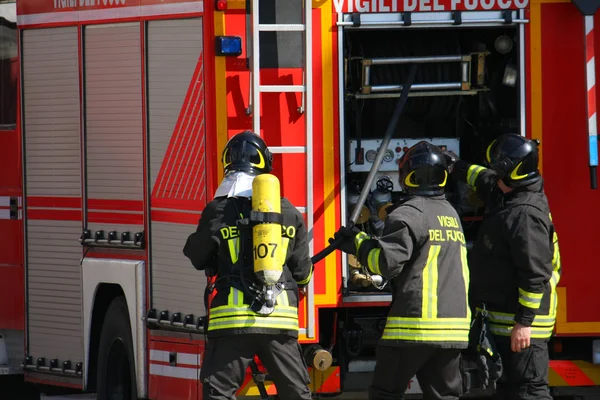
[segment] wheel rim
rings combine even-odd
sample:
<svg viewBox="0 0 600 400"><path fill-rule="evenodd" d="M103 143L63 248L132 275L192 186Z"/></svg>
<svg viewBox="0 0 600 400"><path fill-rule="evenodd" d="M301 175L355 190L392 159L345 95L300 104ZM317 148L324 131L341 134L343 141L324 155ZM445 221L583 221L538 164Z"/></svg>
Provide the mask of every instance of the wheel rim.
<svg viewBox="0 0 600 400"><path fill-rule="evenodd" d="M108 358L107 367L107 392L109 400L125 400L130 398L131 388L131 379L130 368L125 345L121 339L116 339L111 346Z"/></svg>

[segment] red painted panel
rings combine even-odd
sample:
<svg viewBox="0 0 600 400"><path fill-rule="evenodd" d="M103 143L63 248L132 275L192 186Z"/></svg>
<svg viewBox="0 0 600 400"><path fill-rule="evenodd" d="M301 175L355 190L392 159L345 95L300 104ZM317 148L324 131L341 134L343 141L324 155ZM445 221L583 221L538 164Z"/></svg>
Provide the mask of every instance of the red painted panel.
<svg viewBox="0 0 600 400"><path fill-rule="evenodd" d="M204 4L206 12L203 19L204 33L204 52L206 60L212 60L209 62L205 62L205 72L204 76L205 82L205 106L207 110L206 115L205 128L207 133L206 138L206 161L208 165L214 166L206 171L208 198L212 200L212 195L216 190L218 183L218 170L220 163L220 154L217 154L216 101L215 75L214 50L214 10L215 2L208 1Z"/></svg>
<svg viewBox="0 0 600 400"><path fill-rule="evenodd" d="M204 352L204 344L181 343L166 341L162 337L160 341L151 339L149 343L149 397L153 399L186 400L201 399L201 384L198 378L200 371L201 362L198 362ZM176 361L170 362L169 354L176 356Z"/></svg>
<svg viewBox="0 0 600 400"><path fill-rule="evenodd" d="M565 360L550 360L550 366L554 372L560 376L567 384L569 386L594 386L597 384L584 373L574 362Z"/></svg>
<svg viewBox="0 0 600 400"><path fill-rule="evenodd" d="M299 113L298 108L302 106L302 97L300 93L265 93L262 95L261 114L261 126L262 130L261 134L269 146L304 146L306 142L305 129L305 114ZM265 69L261 70L261 84L266 85L302 85L302 69L297 68L291 69L280 68L282 69Z"/></svg>
<svg viewBox="0 0 600 400"><path fill-rule="evenodd" d="M324 236L324 208L323 155L324 151L332 151L335 149L323 149L323 109L324 105L321 90L323 84L322 75L322 59L321 55L322 51L321 35L317 32L321 32L321 14L324 10L323 7L313 10L313 47L313 85L316 89L313 98L313 179L314 183L313 202L313 212L314 216L313 225L313 236L315 253L319 251L328 245L327 240ZM323 259L315 268L313 277L315 294L324 294L326 289L326 277L324 265L325 261Z"/></svg>
<svg viewBox="0 0 600 400"><path fill-rule="evenodd" d="M338 53L340 50L338 47L338 30L333 28L333 33L331 39L333 43L332 59L335 61L332 64L334 85L333 90L333 108L334 112L333 125L334 131L333 135L334 149L337 149L333 153L335 183L333 204L335 205L335 226L338 227L342 225L341 216L341 191L340 166L341 148L339 131L340 133L339 117L340 113L339 94L339 80ZM336 273L337 287L341 287L342 277L341 258L338 252ZM337 302L339 305L342 298L341 291L338 291ZM335 13L332 17L332 21L336 21L337 16Z"/></svg>
<svg viewBox="0 0 600 400"><path fill-rule="evenodd" d="M137 200L120 200L98 199L88 199L87 201L88 209L105 210L133 211L143 211L143 201Z"/></svg>
<svg viewBox="0 0 600 400"><path fill-rule="evenodd" d="M0 219L0 280L2 280L2 265L17 265L21 264L22 256L21 237L22 239L21 222L23 220ZM0 213L6 213L8 210L4 208L0 208Z"/></svg>
<svg viewBox="0 0 600 400"><path fill-rule="evenodd" d="M20 330L24 329L24 270L22 265L0 265L0 304L3 304L0 308L0 329L15 329Z"/></svg>
<svg viewBox="0 0 600 400"><path fill-rule="evenodd" d="M36 0L17 0L17 11L19 15L30 14L77 11L102 10L118 8L125 9L129 9L142 6L181 3L186 3L190 0L108 0L60 0L56 1Z"/></svg>
<svg viewBox="0 0 600 400"><path fill-rule="evenodd" d="M82 215L81 210L44 210L28 209L27 212L27 218L33 220L39 220L72 221L81 221Z"/></svg>
<svg viewBox="0 0 600 400"><path fill-rule="evenodd" d="M27 205L28 207L63 208L82 208L82 202L81 198L65 197L55 197L33 196L27 196Z"/></svg>
<svg viewBox="0 0 600 400"><path fill-rule="evenodd" d="M2 171L2 176L0 179L0 192L7 190L9 188L16 188L20 187L20 179L18 171L19 161L20 155L18 151L19 145L19 137L15 130L7 131L0 131L0 155L0 171Z"/></svg>
<svg viewBox="0 0 600 400"><path fill-rule="evenodd" d="M282 195L286 197L295 207L305 207L307 202L306 193L306 159L304 154L275 154L273 158L273 169L272 173L277 176L280 182L280 188Z"/></svg>
<svg viewBox="0 0 600 400"><path fill-rule="evenodd" d="M206 146L204 124L205 113L203 83L203 54L200 55L194 72L164 158L155 184L152 190L152 198L193 203L195 209L204 207L206 203Z"/></svg>
<svg viewBox="0 0 600 400"><path fill-rule="evenodd" d="M544 175L546 182L546 191L557 230L562 258L563 274L559 285L567 287L568 304L567 321L573 322L600 321L600 307L590 307L589 296L582 296L581 293L596 293L600 272L595 251L597 247L597 228L600 224L600 190L591 190L589 181L587 119L585 103L586 97L583 18L575 6L569 3L542 4L542 21L543 137Z"/></svg>
<svg viewBox="0 0 600 400"><path fill-rule="evenodd" d="M227 106L227 120L228 138L246 129L252 130L252 116L246 116L246 109L249 105L249 95L250 75L247 68L241 68L241 62L246 63L246 46L242 45L242 55L235 58L227 57L225 68L226 68ZM234 14L227 13L225 26L226 34L236 36L245 37L245 14L236 13ZM221 158L221 154L218 154L219 166L222 169Z"/></svg>

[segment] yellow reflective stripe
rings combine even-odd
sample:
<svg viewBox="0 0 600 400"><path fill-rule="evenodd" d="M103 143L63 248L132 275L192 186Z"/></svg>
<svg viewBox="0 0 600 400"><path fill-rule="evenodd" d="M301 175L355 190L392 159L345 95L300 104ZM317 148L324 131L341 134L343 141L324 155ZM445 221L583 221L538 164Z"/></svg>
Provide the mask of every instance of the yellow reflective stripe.
<svg viewBox="0 0 600 400"><path fill-rule="evenodd" d="M282 237L282 262L283 260L284 264L287 259L287 255L289 243L290 239L287 237Z"/></svg>
<svg viewBox="0 0 600 400"><path fill-rule="evenodd" d="M527 297L534 300L541 300L543 296L543 293L539 293L529 292L521 288L519 288L519 293L525 297Z"/></svg>
<svg viewBox="0 0 600 400"><path fill-rule="evenodd" d="M492 311L488 310L490 323L493 324L493 323L511 326L515 324L514 317L515 319L515 314ZM532 324L532 327L553 327L555 323L555 317L547 315L536 315ZM477 311L482 311L479 307Z"/></svg>
<svg viewBox="0 0 600 400"><path fill-rule="evenodd" d="M239 255L239 238L228 239L228 245L231 259L233 264L237 263Z"/></svg>
<svg viewBox="0 0 600 400"><path fill-rule="evenodd" d="M519 294L519 304L529 308L536 309L540 307L542 301L543 293L537 293L529 292L521 288L518 288Z"/></svg>
<svg viewBox="0 0 600 400"><path fill-rule="evenodd" d="M295 282L299 285L304 285L308 284L308 283L312 277L313 271L314 266L311 265L311 270L310 268L309 274L306 279L305 279L301 281L297 281Z"/></svg>
<svg viewBox="0 0 600 400"><path fill-rule="evenodd" d="M285 307L289 306L289 301L288 294L286 290L283 290L278 296L276 301L278 306Z"/></svg>
<svg viewBox="0 0 600 400"><path fill-rule="evenodd" d="M386 319L389 321L395 321L399 322L408 323L426 321L442 321L454 323L459 323L465 320L465 318L459 317L447 317L429 319L420 317L393 317L391 316Z"/></svg>
<svg viewBox="0 0 600 400"><path fill-rule="evenodd" d="M390 329L386 327L382 336L382 340L406 340L428 342L446 342L450 341L457 342L468 342L469 329L455 330L427 330L405 329Z"/></svg>
<svg viewBox="0 0 600 400"><path fill-rule="evenodd" d="M211 309L211 312L218 309L222 307L225 307L230 308L231 306L235 306L239 307L243 306L243 293L237 289L231 286L230 291L228 298L228 306L214 307L216 308Z"/></svg>
<svg viewBox="0 0 600 400"><path fill-rule="evenodd" d="M423 318L437 318L437 306L438 298L437 294L438 274L438 269L437 260L441 249L441 245L431 245L428 256L427 263L423 271L422 280L423 280L422 303L422 314Z"/></svg>
<svg viewBox="0 0 600 400"><path fill-rule="evenodd" d="M481 171L485 170L485 168L477 165L471 165L468 170L467 173L467 183L472 187L474 187L478 176Z"/></svg>
<svg viewBox="0 0 600 400"><path fill-rule="evenodd" d="M550 299L550 308L549 315L555 317L557 312L557 302L556 287L560 280L561 262L560 251L558 241L557 233L554 231L553 238L554 248L554 252L552 261L553 269L552 275L550 281L551 288ZM551 220L551 214L550 217Z"/></svg>
<svg viewBox="0 0 600 400"><path fill-rule="evenodd" d="M357 253L362 243L366 240L370 238L370 237L367 233L360 231L355 237L355 244Z"/></svg>
<svg viewBox="0 0 600 400"><path fill-rule="evenodd" d="M297 318L286 318L269 316L267 317L254 316L256 315L250 315L237 317L221 318L214 320L211 319L209 323L209 331L222 329L245 328L265 328L289 330L298 330L298 322Z"/></svg>
<svg viewBox="0 0 600 400"><path fill-rule="evenodd" d="M469 305L469 294L470 274L468 266L467 255L467 250L465 245L461 245L461 259L463 279L465 286L465 298L467 314L467 318L471 319L471 311Z"/></svg>
<svg viewBox="0 0 600 400"><path fill-rule="evenodd" d="M378 248L377 249L373 249L369 252L368 259L368 269L373 273L378 275L382 275L381 274L379 263L379 259L381 251L381 250L382 249Z"/></svg>
<svg viewBox="0 0 600 400"><path fill-rule="evenodd" d="M427 319L408 319L400 317L388 317L386 324L386 328L392 329L396 328L417 329L427 329L434 330L432 329L469 330L470 328L470 318L441 318L429 320Z"/></svg>
<svg viewBox="0 0 600 400"><path fill-rule="evenodd" d="M511 336L512 331L513 327L511 326L490 324L490 331L494 334L501 336ZM549 327L541 328L531 327L531 338L546 338L552 335L553 327Z"/></svg>

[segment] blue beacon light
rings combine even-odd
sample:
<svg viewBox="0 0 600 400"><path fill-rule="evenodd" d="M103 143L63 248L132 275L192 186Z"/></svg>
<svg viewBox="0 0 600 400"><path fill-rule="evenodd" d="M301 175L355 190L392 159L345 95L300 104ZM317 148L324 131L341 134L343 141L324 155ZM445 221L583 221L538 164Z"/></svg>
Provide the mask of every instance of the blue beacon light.
<svg viewBox="0 0 600 400"><path fill-rule="evenodd" d="M217 56L237 56L241 55L242 51L242 42L241 37L235 36L216 36L216 41L215 52Z"/></svg>

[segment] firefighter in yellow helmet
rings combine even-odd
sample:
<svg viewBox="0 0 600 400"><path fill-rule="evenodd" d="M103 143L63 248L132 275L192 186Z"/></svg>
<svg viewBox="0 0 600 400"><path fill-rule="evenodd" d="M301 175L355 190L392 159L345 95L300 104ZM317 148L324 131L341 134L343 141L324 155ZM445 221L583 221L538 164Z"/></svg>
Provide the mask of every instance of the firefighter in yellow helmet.
<svg viewBox="0 0 600 400"><path fill-rule="evenodd" d="M488 146L485 157L488 168L459 161L455 161L452 175L460 180L467 182L486 204L486 212L469 259L471 271L471 305L480 309L485 306L489 315L489 325L502 360L503 372L497 384L497 395L504 399L551 399L548 388L548 369L549 359L547 343L554 328L557 306L556 288L561 274L561 264L557 236L543 187L543 180L538 169L538 146L536 142L515 134L503 134Z"/></svg>
<svg viewBox="0 0 600 400"><path fill-rule="evenodd" d="M407 196L394 205L385 222L383 234L380 238L373 238L357 229L341 228L334 238L346 238L339 248L347 253L356 255L361 264L367 266L370 272L389 278L392 284L392 301L384 331L376 352L376 365L368 396L370 400L400 399L406 390L409 382L416 374L425 399L458 399L463 391L460 363L461 350L467 348L471 318L467 295L470 274L466 262L466 247L462 227L456 211L445 198L444 194L449 174L444 155L440 149L424 140L409 149L400 160L400 184Z"/></svg>
<svg viewBox="0 0 600 400"><path fill-rule="evenodd" d="M272 156L263 140L252 132L245 131L231 138L225 147L222 158L225 176L212 201L204 209L196 232L188 238L184 252L197 270L205 270L215 283L208 289L217 291L210 305L207 332L208 339L200 377L203 387L203 399L226 400L235 399L235 394L244 381L246 370L256 354L274 381L281 399L298 400L310 400L309 377L298 341L298 314L299 288L304 288L310 280L313 268L309 254L307 231L302 215L286 198L280 198L278 188L265 188L276 192L276 198L257 200L256 188L279 183L271 174ZM259 258L272 255L277 261L271 270L261 269L256 274ZM255 206L280 202L280 211L263 212ZM269 243L255 243L265 238L262 234L270 229Z"/></svg>

